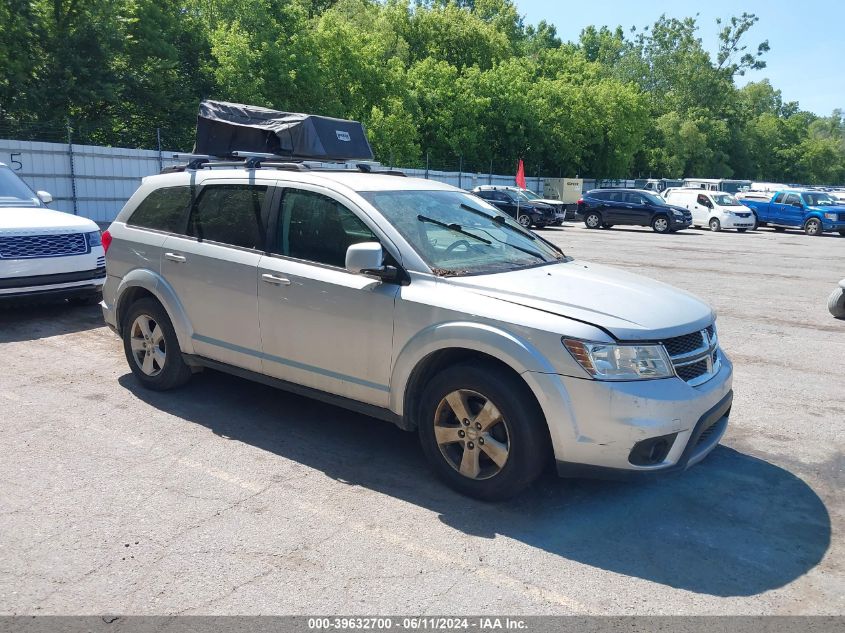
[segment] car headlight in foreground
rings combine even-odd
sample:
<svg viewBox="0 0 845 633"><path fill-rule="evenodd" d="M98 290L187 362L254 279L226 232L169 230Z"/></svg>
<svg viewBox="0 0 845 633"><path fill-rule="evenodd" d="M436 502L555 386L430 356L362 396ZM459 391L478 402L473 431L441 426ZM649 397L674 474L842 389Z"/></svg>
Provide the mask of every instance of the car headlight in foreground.
<svg viewBox="0 0 845 633"><path fill-rule="evenodd" d="M101 233L100 230L86 233L86 237L90 248L102 245L102 240Z"/></svg>
<svg viewBox="0 0 845 633"><path fill-rule="evenodd" d="M663 345L619 345L562 338L563 344L580 366L594 378L600 380L636 380L665 378L676 375Z"/></svg>

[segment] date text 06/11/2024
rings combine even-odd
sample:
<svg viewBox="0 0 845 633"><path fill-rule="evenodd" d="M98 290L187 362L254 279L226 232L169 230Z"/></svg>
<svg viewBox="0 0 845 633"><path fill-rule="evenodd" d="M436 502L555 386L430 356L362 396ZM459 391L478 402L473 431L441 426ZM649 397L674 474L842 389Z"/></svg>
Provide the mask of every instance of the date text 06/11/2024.
<svg viewBox="0 0 845 633"><path fill-rule="evenodd" d="M459 617L435 617L406 617L394 619L387 617L320 617L308 618L307 625L309 630L376 630L380 631L391 630L472 630L485 631L508 630L526 630L527 625L524 620L505 617L479 617L475 618Z"/></svg>

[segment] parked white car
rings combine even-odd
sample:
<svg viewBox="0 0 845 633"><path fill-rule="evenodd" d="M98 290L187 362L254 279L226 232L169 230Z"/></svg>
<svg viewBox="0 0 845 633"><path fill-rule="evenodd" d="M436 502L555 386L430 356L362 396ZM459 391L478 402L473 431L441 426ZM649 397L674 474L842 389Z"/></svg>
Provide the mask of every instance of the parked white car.
<svg viewBox="0 0 845 633"><path fill-rule="evenodd" d="M689 209L692 215L692 225L696 227L707 227L713 231L720 231L724 229L735 229L739 232L744 232L755 227L755 217L752 211L729 193L691 188L669 189L665 194L665 199L671 204Z"/></svg>
<svg viewBox="0 0 845 633"><path fill-rule="evenodd" d="M102 288L105 282L105 255L98 226L92 220L49 209L45 205L52 201L52 196L45 191L33 192L12 170L0 162L0 299L47 296L70 299L73 303L92 304L100 302Z"/></svg>
<svg viewBox="0 0 845 633"><path fill-rule="evenodd" d="M613 268L576 260L477 196L435 181L345 170L313 170L283 163L260 168L234 169L224 163L146 178L104 235L108 274L103 303L105 322L122 338L127 362L140 384L155 391L177 387L203 366L225 371L379 417L419 433L423 450L434 470L458 491L486 499L508 497L531 483L554 457L561 475L646 475L684 469L712 452L726 430L732 399L732 366L719 347L713 310L700 299L662 283Z"/></svg>

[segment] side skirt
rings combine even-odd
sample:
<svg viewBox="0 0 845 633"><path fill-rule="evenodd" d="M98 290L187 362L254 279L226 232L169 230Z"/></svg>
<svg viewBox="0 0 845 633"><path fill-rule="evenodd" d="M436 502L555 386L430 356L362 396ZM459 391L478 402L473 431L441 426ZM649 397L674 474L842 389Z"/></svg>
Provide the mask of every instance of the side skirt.
<svg viewBox="0 0 845 633"><path fill-rule="evenodd" d="M361 414L390 422L404 430L410 430L403 416L399 415L388 409L364 403L358 401L269 376L196 355L183 354L185 362L190 365L204 367L233 375L299 395L317 400Z"/></svg>

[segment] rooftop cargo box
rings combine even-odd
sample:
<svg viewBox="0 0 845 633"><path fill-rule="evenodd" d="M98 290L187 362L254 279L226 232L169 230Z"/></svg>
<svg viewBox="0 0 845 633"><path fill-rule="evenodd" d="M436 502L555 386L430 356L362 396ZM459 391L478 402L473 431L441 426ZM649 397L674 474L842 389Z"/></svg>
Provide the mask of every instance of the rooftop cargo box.
<svg viewBox="0 0 845 633"><path fill-rule="evenodd" d="M206 100L200 103L197 123L195 153L216 156L231 156L234 151L264 153L298 159L334 161L359 160L372 160L373 154L361 122L306 114L282 112L255 106Z"/></svg>

